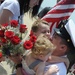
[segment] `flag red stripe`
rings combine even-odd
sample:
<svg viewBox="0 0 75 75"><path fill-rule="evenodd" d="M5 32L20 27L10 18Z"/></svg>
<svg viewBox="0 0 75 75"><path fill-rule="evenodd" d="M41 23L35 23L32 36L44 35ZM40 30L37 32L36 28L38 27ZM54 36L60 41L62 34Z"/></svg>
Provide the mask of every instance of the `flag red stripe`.
<svg viewBox="0 0 75 75"><path fill-rule="evenodd" d="M63 13L67 12L65 13L69 12L73 12L74 9L62 9L58 10L54 10L50 12L47 13L50 14L55 14Z"/></svg>
<svg viewBox="0 0 75 75"><path fill-rule="evenodd" d="M75 7L75 0L62 0L60 1L47 13L42 19L52 24L50 26L50 31L52 31L52 28L56 26L57 27L60 21L63 20L68 19L73 11L74 11ZM55 24L56 24L56 25L55 26Z"/></svg>
<svg viewBox="0 0 75 75"><path fill-rule="evenodd" d="M50 33L52 31L53 25L56 23L54 22L53 22L50 27Z"/></svg>
<svg viewBox="0 0 75 75"><path fill-rule="evenodd" d="M55 6L60 5L72 4L75 4L75 0L61 0L63 1L59 1Z"/></svg>
<svg viewBox="0 0 75 75"><path fill-rule="evenodd" d="M64 16L66 17L54 18L44 18L43 20L47 21L48 22L58 22L58 21L67 19L69 16Z"/></svg>

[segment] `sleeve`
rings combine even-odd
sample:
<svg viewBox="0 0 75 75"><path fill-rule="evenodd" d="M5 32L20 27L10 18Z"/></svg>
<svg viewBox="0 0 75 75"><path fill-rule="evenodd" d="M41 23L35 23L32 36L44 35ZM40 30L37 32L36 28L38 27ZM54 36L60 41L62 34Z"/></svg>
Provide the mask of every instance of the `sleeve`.
<svg viewBox="0 0 75 75"><path fill-rule="evenodd" d="M6 2L3 8L4 9L6 9L10 11L15 15L16 15L20 14L20 10L19 3L15 1L8 1L10 2Z"/></svg>

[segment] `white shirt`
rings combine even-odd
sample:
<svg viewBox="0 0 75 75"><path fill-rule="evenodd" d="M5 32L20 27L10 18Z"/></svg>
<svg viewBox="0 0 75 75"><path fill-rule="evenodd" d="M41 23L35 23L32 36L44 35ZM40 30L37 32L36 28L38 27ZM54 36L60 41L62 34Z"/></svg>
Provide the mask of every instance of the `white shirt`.
<svg viewBox="0 0 75 75"><path fill-rule="evenodd" d="M13 20L18 20L18 16L20 16L20 11L19 2L16 0L5 0L0 6L0 13L4 10L2 9L6 9L12 12L13 16L12 15L12 20L15 19Z"/></svg>
<svg viewBox="0 0 75 75"><path fill-rule="evenodd" d="M60 70L56 73L51 75L66 75L67 74L67 70L65 64L63 62L61 63L49 64L49 65L45 67L45 73L50 67L51 66L56 65L59 69Z"/></svg>

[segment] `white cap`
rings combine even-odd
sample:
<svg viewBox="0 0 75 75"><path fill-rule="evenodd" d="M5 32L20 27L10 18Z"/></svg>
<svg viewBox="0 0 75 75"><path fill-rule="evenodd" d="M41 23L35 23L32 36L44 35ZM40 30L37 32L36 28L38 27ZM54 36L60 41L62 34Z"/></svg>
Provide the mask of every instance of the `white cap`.
<svg viewBox="0 0 75 75"><path fill-rule="evenodd" d="M71 38L71 40L75 48L75 24L72 19L70 19L65 26L65 27Z"/></svg>

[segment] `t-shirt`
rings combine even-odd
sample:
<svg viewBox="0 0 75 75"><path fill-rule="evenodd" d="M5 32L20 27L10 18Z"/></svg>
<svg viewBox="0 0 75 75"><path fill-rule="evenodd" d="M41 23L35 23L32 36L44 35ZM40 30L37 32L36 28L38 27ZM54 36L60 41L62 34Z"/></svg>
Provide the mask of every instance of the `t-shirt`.
<svg viewBox="0 0 75 75"><path fill-rule="evenodd" d="M16 0L5 0L0 6L0 13L4 10L2 9L6 9L12 12L13 16L12 15L12 20L15 19L13 20L18 20L18 18L20 15L20 9L19 2Z"/></svg>

